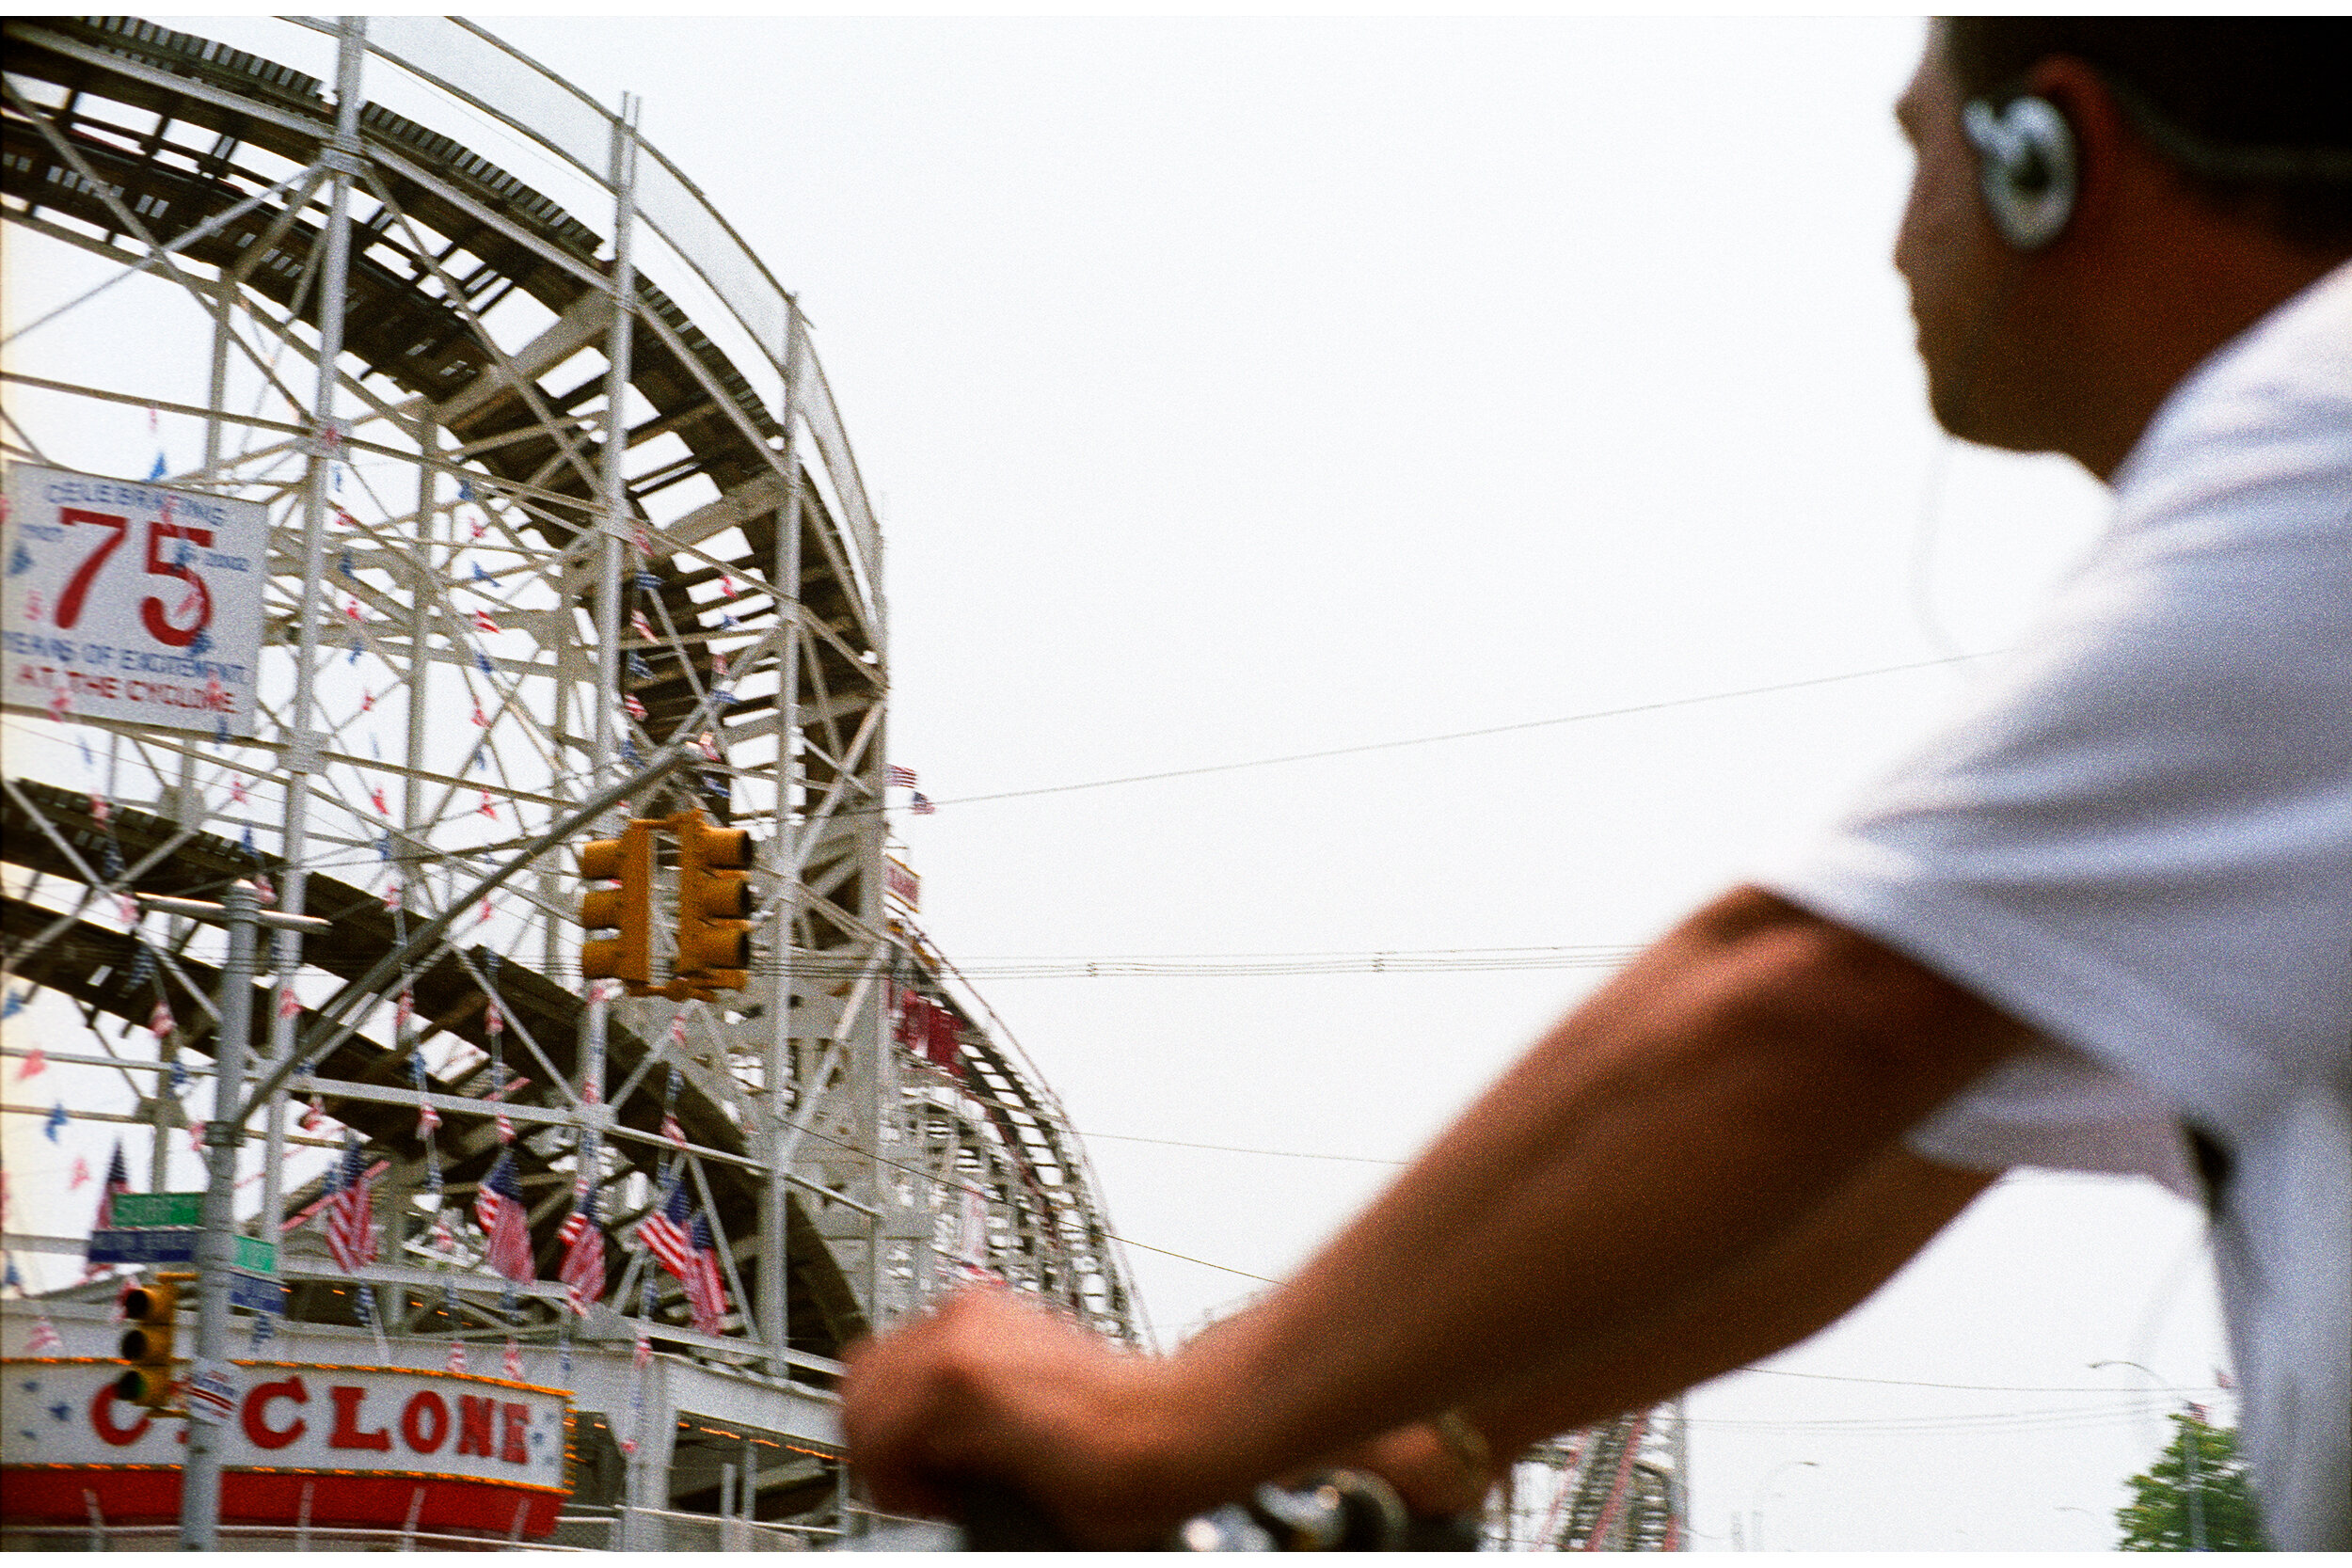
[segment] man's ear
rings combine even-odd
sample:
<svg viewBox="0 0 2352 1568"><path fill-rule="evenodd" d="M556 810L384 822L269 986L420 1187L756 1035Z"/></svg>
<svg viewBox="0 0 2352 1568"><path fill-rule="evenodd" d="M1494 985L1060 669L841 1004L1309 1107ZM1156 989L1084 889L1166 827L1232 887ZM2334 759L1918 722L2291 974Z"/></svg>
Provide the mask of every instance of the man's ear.
<svg viewBox="0 0 2352 1568"><path fill-rule="evenodd" d="M2099 235L2112 217L2124 167L2137 150L2136 137L2098 71L2077 56L2060 55L2044 57L2028 71L2023 91L2046 100L2065 117L2074 139L2076 193L2072 216L2052 248L2066 248L2071 241Z"/></svg>

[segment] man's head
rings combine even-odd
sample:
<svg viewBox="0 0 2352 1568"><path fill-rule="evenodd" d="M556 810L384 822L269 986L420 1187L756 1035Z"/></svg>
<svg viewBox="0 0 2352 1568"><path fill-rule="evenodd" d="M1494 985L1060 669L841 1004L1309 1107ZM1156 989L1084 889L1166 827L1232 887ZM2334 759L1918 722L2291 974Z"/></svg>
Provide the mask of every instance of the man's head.
<svg viewBox="0 0 2352 1568"><path fill-rule="evenodd" d="M2115 467L2171 385L2214 349L2352 252L2352 103L2337 65L2352 52L2352 23L2336 20L1965 18L1939 24L1897 114L1918 161L1895 261L1909 285L1935 415L1955 436L2013 450L2066 451L2103 476ZM2001 226L1986 187L2044 223Z"/></svg>

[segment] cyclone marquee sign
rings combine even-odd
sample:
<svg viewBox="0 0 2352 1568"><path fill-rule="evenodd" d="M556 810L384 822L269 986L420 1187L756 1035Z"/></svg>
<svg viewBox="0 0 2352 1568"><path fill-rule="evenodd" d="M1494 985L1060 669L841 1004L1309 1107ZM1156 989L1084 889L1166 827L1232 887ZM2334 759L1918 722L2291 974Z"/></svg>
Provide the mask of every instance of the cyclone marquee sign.
<svg viewBox="0 0 2352 1568"><path fill-rule="evenodd" d="M20 464L8 467L0 573L0 704L61 719L89 717L215 736L246 736L253 733L256 664L262 639L268 544L267 511L259 503L205 493Z"/></svg>
<svg viewBox="0 0 2352 1568"><path fill-rule="evenodd" d="M424 1370L238 1361L230 1416L222 1427L222 1518L229 1523L295 1523L306 1511L310 1525L466 1529L540 1536L550 1530L566 1495L567 1392L503 1379ZM112 1395L121 1362L98 1358L8 1359L0 1394L0 1454L6 1455L0 1518L87 1524L92 1500L110 1525L175 1521L185 1420L156 1417Z"/></svg>

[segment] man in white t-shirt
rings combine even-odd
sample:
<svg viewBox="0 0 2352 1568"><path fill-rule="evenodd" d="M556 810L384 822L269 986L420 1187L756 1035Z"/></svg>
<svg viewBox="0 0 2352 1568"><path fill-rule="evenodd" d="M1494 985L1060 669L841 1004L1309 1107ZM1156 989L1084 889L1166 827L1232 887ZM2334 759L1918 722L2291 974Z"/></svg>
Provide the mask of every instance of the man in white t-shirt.
<svg viewBox="0 0 2352 1568"><path fill-rule="evenodd" d="M2117 522L2037 628L1983 685L1971 711L1790 867L1705 907L1549 1034L1391 1189L1288 1284L1168 1359L1129 1356L1001 1295L965 1296L857 1355L845 1395L850 1450L885 1505L941 1510L971 1477L1023 1491L1082 1541L1132 1545L1263 1479L1350 1448L1425 1508L1461 1507L1527 1441L1655 1400L1805 1337L1863 1299L2012 1163L2146 1173L2208 1203L2244 1394L2247 1441L2273 1541L2293 1550L2352 1547L2346 1439L2352 1320L2352 96L2341 91L2347 24L2333 21L1966 19L1939 26L1898 113L1918 160L1899 248L1937 418L1957 436L2014 450L2064 451L2116 488Z"/></svg>

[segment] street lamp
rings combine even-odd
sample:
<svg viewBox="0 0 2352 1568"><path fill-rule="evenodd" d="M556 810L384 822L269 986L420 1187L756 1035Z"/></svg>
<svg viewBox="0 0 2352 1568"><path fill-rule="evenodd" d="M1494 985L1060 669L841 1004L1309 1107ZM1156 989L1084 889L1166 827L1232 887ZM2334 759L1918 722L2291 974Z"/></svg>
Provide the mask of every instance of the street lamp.
<svg viewBox="0 0 2352 1568"><path fill-rule="evenodd" d="M1784 1461L1765 1474L1756 1489L1749 1513L1750 1528L1749 1533L1753 1550L1765 1550L1761 1526L1761 1506L1767 1490L1773 1479L1785 1470L1797 1467L1820 1467L1817 1461Z"/></svg>
<svg viewBox="0 0 2352 1568"><path fill-rule="evenodd" d="M2188 1497L2190 1550L2197 1553L2208 1550L2204 1526L2200 1463L2201 1432L2204 1424L2201 1408L2184 1399L2181 1405L2200 1431L2185 1433L2184 1451ZM2117 1366L2128 1367L2144 1374L2152 1381L2152 1390L2158 1388L2178 1392L2177 1387L2166 1383L2152 1370L2136 1361L2121 1359L2106 1359L2090 1364L2092 1370Z"/></svg>

